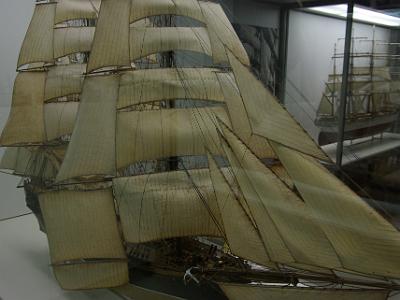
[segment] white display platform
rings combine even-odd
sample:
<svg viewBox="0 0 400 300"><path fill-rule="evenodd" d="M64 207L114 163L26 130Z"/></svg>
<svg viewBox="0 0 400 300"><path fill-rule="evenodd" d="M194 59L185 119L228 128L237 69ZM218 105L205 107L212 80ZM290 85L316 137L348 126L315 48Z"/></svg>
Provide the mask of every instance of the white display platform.
<svg viewBox="0 0 400 300"><path fill-rule="evenodd" d="M343 156L343 165L345 165L368 158L400 147L400 134L388 133L382 133L384 134L371 137L364 138L353 140L352 142L348 141L344 141ZM322 147L322 148L332 160L334 162L336 162L336 155L337 143L333 143Z"/></svg>
<svg viewBox="0 0 400 300"><path fill-rule="evenodd" d="M86 300L94 299L99 300L116 300L121 298L107 290L101 290L82 292L71 292L63 291L58 285L52 273L49 263L49 255L46 235L39 231L37 222L33 214L15 219L0 222L0 299L5 300Z"/></svg>

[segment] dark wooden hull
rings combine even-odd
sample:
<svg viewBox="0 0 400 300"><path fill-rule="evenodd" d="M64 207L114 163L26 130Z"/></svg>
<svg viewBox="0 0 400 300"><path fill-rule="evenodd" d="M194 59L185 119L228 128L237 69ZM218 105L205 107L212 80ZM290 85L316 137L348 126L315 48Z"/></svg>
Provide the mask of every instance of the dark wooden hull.
<svg viewBox="0 0 400 300"><path fill-rule="evenodd" d="M375 135L383 132L392 126L394 122L398 119L398 113L392 113L390 114L384 114L368 118L352 119L346 121L345 130L344 140L349 140ZM321 131L318 138L318 142L321 146L337 142L338 138L338 123L336 119L320 119L316 124L320 127Z"/></svg>

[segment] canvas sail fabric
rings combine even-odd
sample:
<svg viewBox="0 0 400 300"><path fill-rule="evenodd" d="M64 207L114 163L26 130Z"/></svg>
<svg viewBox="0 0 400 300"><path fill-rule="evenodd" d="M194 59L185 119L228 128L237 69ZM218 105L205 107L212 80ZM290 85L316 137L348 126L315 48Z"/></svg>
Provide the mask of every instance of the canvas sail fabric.
<svg viewBox="0 0 400 300"><path fill-rule="evenodd" d="M226 295L229 300L295 300L301 299L302 300L318 300L322 299L327 300L335 300L339 299L346 300L386 300L389 295L389 291L385 290L371 290L349 289L333 289L329 288L323 289L284 287L277 287L254 285L245 285L220 283L219 285Z"/></svg>
<svg viewBox="0 0 400 300"><path fill-rule="evenodd" d="M44 99L45 101L52 100L65 96L77 94L81 93L85 70L86 70L86 64L71 64L69 65L63 65L51 67L47 73Z"/></svg>
<svg viewBox="0 0 400 300"><path fill-rule="evenodd" d="M57 176L57 181L62 181L68 179L89 175L113 176L115 173L115 145L116 103L118 96L118 88L119 76L115 75L109 75L107 76L92 76L85 79L83 91L81 97L81 102L74 129L65 159Z"/></svg>
<svg viewBox="0 0 400 300"><path fill-rule="evenodd" d="M45 139L43 116L43 106L46 72L24 72L18 74L15 80L10 114L8 120L0 138L0 145L5 146L39 144Z"/></svg>
<svg viewBox="0 0 400 300"><path fill-rule="evenodd" d="M66 56L70 54L82 52L90 52L93 39L95 31L95 27L68 27L64 28L56 28L54 31L54 58L58 58Z"/></svg>
<svg viewBox="0 0 400 300"><path fill-rule="evenodd" d="M274 143L273 146L278 156L290 175L310 211L326 234L339 257L345 269L361 273L396 278L400 278L400 232L396 229L351 190L315 160L278 144Z"/></svg>
<svg viewBox="0 0 400 300"><path fill-rule="evenodd" d="M222 236L219 226L220 222L220 215L216 203L215 197L208 170L178 171L113 179L113 186L125 240L131 243L141 243L177 237L190 236Z"/></svg>
<svg viewBox="0 0 400 300"><path fill-rule="evenodd" d="M102 0L101 6L92 49L87 68L88 73L89 72L105 67L116 66L130 66L129 51L129 21L131 4L131 0Z"/></svg>
<svg viewBox="0 0 400 300"><path fill-rule="evenodd" d="M227 63L225 47L229 48L244 64L249 65L249 59L232 26L219 5L210 2L196 1L172 1L154 0L150 1L106 0L102 3L88 68L88 73L106 67L131 67L131 61L161 52L179 50L199 52L213 57L216 63ZM187 16L206 21L206 27L134 27L129 28L129 23L154 14L176 13ZM138 10L134 9L137 5Z"/></svg>
<svg viewBox="0 0 400 300"><path fill-rule="evenodd" d="M210 174L217 200L218 206L221 216L227 242L232 253L240 257L265 266L270 266L272 263L266 251L265 247L257 230L253 225L251 220L240 203L220 169L218 167L214 159L211 155L208 155Z"/></svg>
<svg viewBox="0 0 400 300"><path fill-rule="evenodd" d="M381 67L374 66L372 72L370 67L352 67L350 73L350 75L357 76L371 76L371 75L379 77L383 79L390 80L391 80L390 67L385 66ZM341 80L342 76L342 74L330 74L329 77L329 81L337 80Z"/></svg>
<svg viewBox="0 0 400 300"><path fill-rule="evenodd" d="M129 299L152 300L184 300L184 299L163 293L152 290L146 289L136 285L130 284L129 285L125 285L120 287L114 288L112 290L119 295L123 297L125 297Z"/></svg>
<svg viewBox="0 0 400 300"><path fill-rule="evenodd" d="M175 50L182 50L198 52L211 56L212 55L209 37L205 28L199 27L135 27L130 29L130 57L131 61L153 54L160 52L163 52Z"/></svg>
<svg viewBox="0 0 400 300"><path fill-rule="evenodd" d="M322 98L321 102L318 109L318 114L321 115L326 115L333 116L334 113L333 108L334 110L333 105L327 97L325 94Z"/></svg>
<svg viewBox="0 0 400 300"><path fill-rule="evenodd" d="M206 68L169 68L167 69L146 69L129 72L127 72L121 76L118 103L118 109L126 107L160 101L180 99L197 100L204 100L224 102L225 99L215 73L216 69Z"/></svg>
<svg viewBox="0 0 400 300"><path fill-rule="evenodd" d="M228 51L228 55L231 66L237 82L253 133L264 137L268 139L287 146L309 155L316 157L323 160L328 160L328 158L304 130L277 101L271 93L264 86L251 72L248 68L239 61L232 53Z"/></svg>
<svg viewBox="0 0 400 300"><path fill-rule="evenodd" d="M214 63L218 64L229 63L226 52L226 48L235 55L242 64L249 66L250 62L249 58L240 40L220 4L207 1L199 1L202 10L204 15L211 44Z"/></svg>
<svg viewBox="0 0 400 300"><path fill-rule="evenodd" d="M63 136L72 134L78 110L79 104L78 102L60 102L58 103L49 103L44 106L44 117L46 136L47 140L50 141L58 138Z"/></svg>
<svg viewBox="0 0 400 300"><path fill-rule="evenodd" d="M100 8L101 0L58 0L56 8L55 17L55 24L56 24L71 20L84 19L97 19L97 13Z"/></svg>
<svg viewBox="0 0 400 300"><path fill-rule="evenodd" d="M45 179L51 179L55 177L57 170L53 164L48 158L47 154L42 150L35 147L23 148L25 147L11 147L6 149L0 162L0 170L4 172L10 172L12 175L25 177L27 176Z"/></svg>
<svg viewBox="0 0 400 300"><path fill-rule="evenodd" d="M119 112L117 118L116 148L117 158L117 168L118 170L136 162L165 158L175 156L185 156L206 155L206 146L214 154L221 153L218 135L216 127L218 117L230 124L223 107L205 108L167 109L144 111Z"/></svg>
<svg viewBox="0 0 400 300"><path fill-rule="evenodd" d="M225 100L231 120L233 120L232 125L235 132L252 150L259 158L274 158L276 155L269 144L267 139L253 134L250 122L238 87L233 74L231 73L218 73L217 75Z"/></svg>
<svg viewBox="0 0 400 300"><path fill-rule="evenodd" d="M166 15L177 15L182 16L189 17L204 23L204 17L197 0L145 0L147 1L139 0L132 0L132 3L130 17L130 23L132 23L145 18L153 16Z"/></svg>
<svg viewBox="0 0 400 300"><path fill-rule="evenodd" d="M51 261L54 267L55 275L64 289L83 289L112 287L128 283L128 273L125 253L119 233L111 189L93 191L59 191L43 193L39 195L40 206L42 211L49 243Z"/></svg>
<svg viewBox="0 0 400 300"><path fill-rule="evenodd" d="M39 4L35 6L35 10L21 48L17 66L18 68L29 63L41 62L48 63L53 62L53 31L56 3L45 3L43 4Z"/></svg>
<svg viewBox="0 0 400 300"><path fill-rule="evenodd" d="M272 259L276 262L285 263L295 263L332 269L343 267L334 249L326 236L308 210L303 201L294 194L277 176L252 154L250 150L242 143L225 127L224 134L229 147L225 146L227 156L239 185L248 204Z"/></svg>

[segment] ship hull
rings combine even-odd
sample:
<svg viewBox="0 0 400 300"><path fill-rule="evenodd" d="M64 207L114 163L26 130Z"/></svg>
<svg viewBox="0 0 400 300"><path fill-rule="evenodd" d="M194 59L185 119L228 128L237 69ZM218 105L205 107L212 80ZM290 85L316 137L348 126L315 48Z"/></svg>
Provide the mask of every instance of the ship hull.
<svg viewBox="0 0 400 300"><path fill-rule="evenodd" d="M384 131L390 127L398 118L398 113L384 114L371 117L355 118L350 120L346 120L345 129L344 140L348 140L360 138L373 135L378 134ZM318 142L321 146L337 142L338 140L338 136L339 128L337 119L333 118L320 118L316 123L320 128L320 133L318 138Z"/></svg>

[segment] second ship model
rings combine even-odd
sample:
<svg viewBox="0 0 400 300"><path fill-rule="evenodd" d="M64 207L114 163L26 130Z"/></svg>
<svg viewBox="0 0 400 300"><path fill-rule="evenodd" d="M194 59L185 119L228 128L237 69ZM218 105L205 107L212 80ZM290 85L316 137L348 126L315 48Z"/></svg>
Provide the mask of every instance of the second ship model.
<svg viewBox="0 0 400 300"><path fill-rule="evenodd" d="M400 82L391 78L394 67L390 66L399 56L390 54L391 48L398 47L398 44L362 38L352 38L353 48L350 55L351 61L349 76L345 124L344 140L351 140L381 133L390 128L399 118L399 108ZM339 127L339 108L342 84L342 75L338 70L338 66L343 59L343 54L337 53L337 44L336 44L333 58L334 64L334 72L329 77L317 114L316 124L321 130L318 140L320 145L324 145L337 142ZM380 52L376 50L384 48L385 52Z"/></svg>

